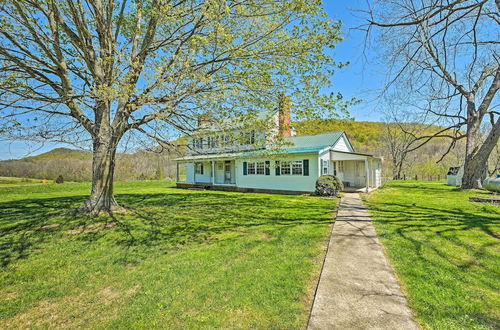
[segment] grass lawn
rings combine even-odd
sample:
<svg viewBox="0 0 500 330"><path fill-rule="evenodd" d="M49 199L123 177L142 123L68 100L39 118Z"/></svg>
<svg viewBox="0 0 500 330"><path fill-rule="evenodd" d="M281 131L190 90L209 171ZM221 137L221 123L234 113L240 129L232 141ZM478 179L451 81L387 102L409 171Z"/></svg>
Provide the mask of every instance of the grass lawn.
<svg viewBox="0 0 500 330"><path fill-rule="evenodd" d="M4 187L3 188L12 186L25 185L51 183L54 181L52 180L47 180L35 179L27 178L7 177L1 177L0 175L0 187Z"/></svg>
<svg viewBox="0 0 500 330"><path fill-rule="evenodd" d="M416 313L418 321L424 328L435 329L487 329L500 327L500 206L469 202L468 197L486 193L478 191L461 191L456 188L447 186L442 182L394 182L365 198L379 235L385 247L393 266L407 293L409 303Z"/></svg>
<svg viewBox="0 0 500 330"><path fill-rule="evenodd" d="M0 186L0 328L53 327L78 328L210 328L214 327L237 328L278 328L297 329L305 327L326 239L330 228L335 200L315 197L195 191L176 189L162 181L118 182L115 189L118 202L130 206L129 212L113 217L105 216L94 219L63 212L80 204L90 189L90 184L75 183L34 185L12 185Z"/></svg>

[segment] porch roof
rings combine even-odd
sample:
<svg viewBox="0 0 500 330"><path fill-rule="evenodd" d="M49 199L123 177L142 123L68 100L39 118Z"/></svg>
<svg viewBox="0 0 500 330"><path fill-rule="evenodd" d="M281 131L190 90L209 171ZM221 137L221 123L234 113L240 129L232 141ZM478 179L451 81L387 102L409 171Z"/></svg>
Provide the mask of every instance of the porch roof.
<svg viewBox="0 0 500 330"><path fill-rule="evenodd" d="M354 152L350 152L335 150L330 150L331 153L338 153L344 155L344 157L349 157L349 155L354 156L353 159L359 159L359 158L355 156L359 156L369 158L378 159L383 160L383 157L379 156L374 156L373 154L369 154Z"/></svg>
<svg viewBox="0 0 500 330"><path fill-rule="evenodd" d="M321 147L323 149L329 146L334 146L339 139L341 138L344 133L343 131L332 131L334 132L329 132L312 135L301 135L289 137L285 138L285 141L290 142L295 148L314 147Z"/></svg>
<svg viewBox="0 0 500 330"><path fill-rule="evenodd" d="M262 150L243 152L238 152L218 154L212 154L192 155L174 159L176 161L203 160L219 159L236 158L261 157L268 155L290 154L305 153L316 153L330 146L315 146L313 147L301 147L285 148L281 150Z"/></svg>

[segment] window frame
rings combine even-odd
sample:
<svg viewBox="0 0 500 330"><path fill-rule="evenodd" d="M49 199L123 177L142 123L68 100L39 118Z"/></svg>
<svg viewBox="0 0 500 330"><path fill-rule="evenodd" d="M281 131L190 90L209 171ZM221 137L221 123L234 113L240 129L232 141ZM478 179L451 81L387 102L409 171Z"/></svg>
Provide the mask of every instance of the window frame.
<svg viewBox="0 0 500 330"><path fill-rule="evenodd" d="M247 162L247 175L256 175L256 166L255 162Z"/></svg>
<svg viewBox="0 0 500 330"><path fill-rule="evenodd" d="M303 176L304 170L303 160L296 160L291 162L291 175L296 175ZM296 173L297 168L299 171L300 169L300 173ZM297 166L295 165L301 165L299 166L295 167Z"/></svg>
<svg viewBox="0 0 500 330"><path fill-rule="evenodd" d="M329 167L328 160L321 159L322 163L322 175L327 175L328 173Z"/></svg>
<svg viewBox="0 0 500 330"><path fill-rule="evenodd" d="M203 149L203 138L195 138L194 140L195 148L198 149Z"/></svg>
<svg viewBox="0 0 500 330"><path fill-rule="evenodd" d="M255 163L255 169L256 175L265 175L265 162L263 161L258 161L256 162ZM261 173L259 172L261 169Z"/></svg>
<svg viewBox="0 0 500 330"><path fill-rule="evenodd" d="M203 162L195 162L195 174L203 175L204 174L203 167Z"/></svg>
<svg viewBox="0 0 500 330"><path fill-rule="evenodd" d="M291 175L291 161L280 161L280 174L283 175ZM289 173L286 173L287 172Z"/></svg>

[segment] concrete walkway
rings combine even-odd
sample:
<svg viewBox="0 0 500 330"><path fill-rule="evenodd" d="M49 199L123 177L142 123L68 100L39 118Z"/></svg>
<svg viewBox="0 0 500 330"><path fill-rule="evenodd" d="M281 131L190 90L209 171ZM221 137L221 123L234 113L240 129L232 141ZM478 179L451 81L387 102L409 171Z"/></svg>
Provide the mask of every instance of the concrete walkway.
<svg viewBox="0 0 500 330"><path fill-rule="evenodd" d="M420 329L413 320L411 312L397 280L381 246L370 218L364 206L362 201L357 193L346 193L342 199L332 234L309 321L308 329Z"/></svg>

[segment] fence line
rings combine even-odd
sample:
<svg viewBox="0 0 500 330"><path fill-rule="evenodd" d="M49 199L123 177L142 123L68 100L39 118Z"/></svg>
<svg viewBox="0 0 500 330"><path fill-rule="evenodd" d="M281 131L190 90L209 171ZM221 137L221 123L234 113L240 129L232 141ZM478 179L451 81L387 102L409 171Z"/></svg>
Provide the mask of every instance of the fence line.
<svg viewBox="0 0 500 330"><path fill-rule="evenodd" d="M410 180L431 181L437 181L446 180L448 176L443 174L437 175L421 174L417 174L415 175L404 175L399 179L397 180ZM384 181L392 180L396 180L392 178L394 177L384 177Z"/></svg>

